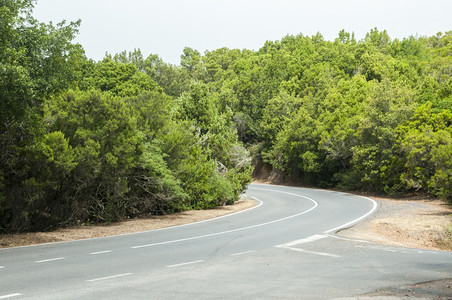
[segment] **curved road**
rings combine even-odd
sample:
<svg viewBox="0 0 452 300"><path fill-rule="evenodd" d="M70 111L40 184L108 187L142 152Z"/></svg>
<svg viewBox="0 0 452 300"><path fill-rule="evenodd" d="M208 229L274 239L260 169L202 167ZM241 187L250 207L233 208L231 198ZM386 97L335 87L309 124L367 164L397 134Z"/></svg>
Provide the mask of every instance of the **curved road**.
<svg viewBox="0 0 452 300"><path fill-rule="evenodd" d="M344 239L334 235L337 231L362 220L376 211L379 205L373 200L344 193L291 187L253 184L248 187L247 196L256 199L259 205L249 210L203 222L134 234L103 238L0 250L0 299L225 299L328 299L354 296L382 288L452 277L452 253L448 252L389 247L363 241Z"/></svg>

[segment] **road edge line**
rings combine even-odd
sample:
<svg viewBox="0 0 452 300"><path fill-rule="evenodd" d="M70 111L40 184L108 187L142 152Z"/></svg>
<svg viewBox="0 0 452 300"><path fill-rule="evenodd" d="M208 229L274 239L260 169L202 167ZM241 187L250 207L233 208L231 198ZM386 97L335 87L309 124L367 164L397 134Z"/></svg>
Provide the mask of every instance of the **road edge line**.
<svg viewBox="0 0 452 300"><path fill-rule="evenodd" d="M362 196L358 196L354 195L355 197L359 197L370 201L373 203L373 206L371 210L362 216L356 219L349 222L336 227L326 231L324 231L324 234L329 234L333 232L337 232L340 230L342 230L352 226L366 218L372 214L377 210L379 205L378 205L377 201L374 200L370 198Z"/></svg>

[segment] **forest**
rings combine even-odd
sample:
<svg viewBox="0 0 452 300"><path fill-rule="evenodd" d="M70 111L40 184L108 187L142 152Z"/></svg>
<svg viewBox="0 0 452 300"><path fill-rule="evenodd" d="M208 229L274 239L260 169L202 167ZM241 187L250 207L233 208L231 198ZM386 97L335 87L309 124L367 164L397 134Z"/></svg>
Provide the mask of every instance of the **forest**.
<svg viewBox="0 0 452 300"><path fill-rule="evenodd" d="M0 233L49 230L70 225L109 222L151 214L164 214L191 209L207 209L234 203L252 180L253 169L267 168L285 174L288 180L299 185L396 195L416 192L452 201L452 31L428 37L411 36L402 40L392 39L385 30L371 29L363 40L356 40L354 34L342 30L334 41L325 40L320 33L313 36L288 35L277 41L267 41L258 51L222 48L202 53L187 46L183 51L179 65L167 64L156 53L145 57L139 49L106 55L100 62L87 59L82 45L73 42L81 22L41 23L33 17L33 0L1 0L0 8Z"/></svg>

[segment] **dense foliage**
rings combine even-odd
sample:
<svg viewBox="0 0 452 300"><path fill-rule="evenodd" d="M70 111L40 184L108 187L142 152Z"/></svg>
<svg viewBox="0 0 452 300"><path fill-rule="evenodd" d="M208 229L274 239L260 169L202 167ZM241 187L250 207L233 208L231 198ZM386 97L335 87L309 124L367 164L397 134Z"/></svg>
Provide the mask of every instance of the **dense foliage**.
<svg viewBox="0 0 452 300"><path fill-rule="evenodd" d="M144 58L140 50L109 55L97 62L87 59L81 46L72 42L80 23L42 24L32 17L33 0L0 0L0 232L45 230L79 222L103 222L149 214L161 214L195 208L202 209L233 203L251 180L251 161L248 149L252 151L255 163L282 171L294 181L302 184L391 193L422 191L451 200L452 193L452 32L429 37L411 37L401 40L390 38L386 31L371 30L363 40L357 41L352 34L342 31L335 41L326 41L320 34L310 37L301 35L284 37L280 41L268 42L258 51L221 48L203 53L185 47L178 66L165 63L157 54Z"/></svg>
<svg viewBox="0 0 452 300"><path fill-rule="evenodd" d="M187 72L164 63L155 55L144 60L139 50L106 57L103 61L94 62L85 58L82 46L71 43L80 23L49 25L40 23L31 16L33 0L1 0L0 5L0 98L1 117L0 132L1 139L0 192L0 232L46 230L75 223L106 222L148 214L162 214L189 209L205 209L233 203L251 180L251 169L249 153L238 140L231 112L217 109L219 100L206 84L189 79Z"/></svg>
<svg viewBox="0 0 452 300"><path fill-rule="evenodd" d="M301 35L284 37L280 41L268 42L257 52L222 49L207 52L202 56L192 50L183 52L190 54L193 67L188 68L182 65L193 76L204 82L219 95L221 106L231 108L240 140L249 146L258 162L284 172L292 181L308 185L363 190L393 194L414 191L424 192L452 200L452 139L452 32L429 37L411 37L401 40L390 38L387 32L373 29L359 42L352 35L342 30L335 41L326 41L320 34L310 37Z"/></svg>

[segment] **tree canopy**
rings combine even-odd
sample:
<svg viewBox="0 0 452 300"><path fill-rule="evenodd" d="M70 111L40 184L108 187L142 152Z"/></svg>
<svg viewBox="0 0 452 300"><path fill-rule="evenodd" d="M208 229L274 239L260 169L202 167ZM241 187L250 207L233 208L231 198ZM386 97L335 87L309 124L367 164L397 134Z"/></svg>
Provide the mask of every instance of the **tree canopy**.
<svg viewBox="0 0 452 300"><path fill-rule="evenodd" d="M32 17L33 0L3 0L0 7L0 232L47 230L76 223L107 222L149 214L163 214L190 209L204 209L233 203L250 182L253 166L265 166L284 172L292 182L311 186L330 187L393 194L417 191L452 200L452 32L440 33L434 36L391 39L387 32L372 28L363 40L356 40L353 34L342 30L334 41L327 41L321 36L288 35L277 41L268 41L257 51L222 48L203 53L188 47L183 50L180 65L167 64L156 53L144 58L140 49L106 56L103 60L96 62L86 57L82 46L73 42L81 22L51 24L41 23Z"/></svg>

